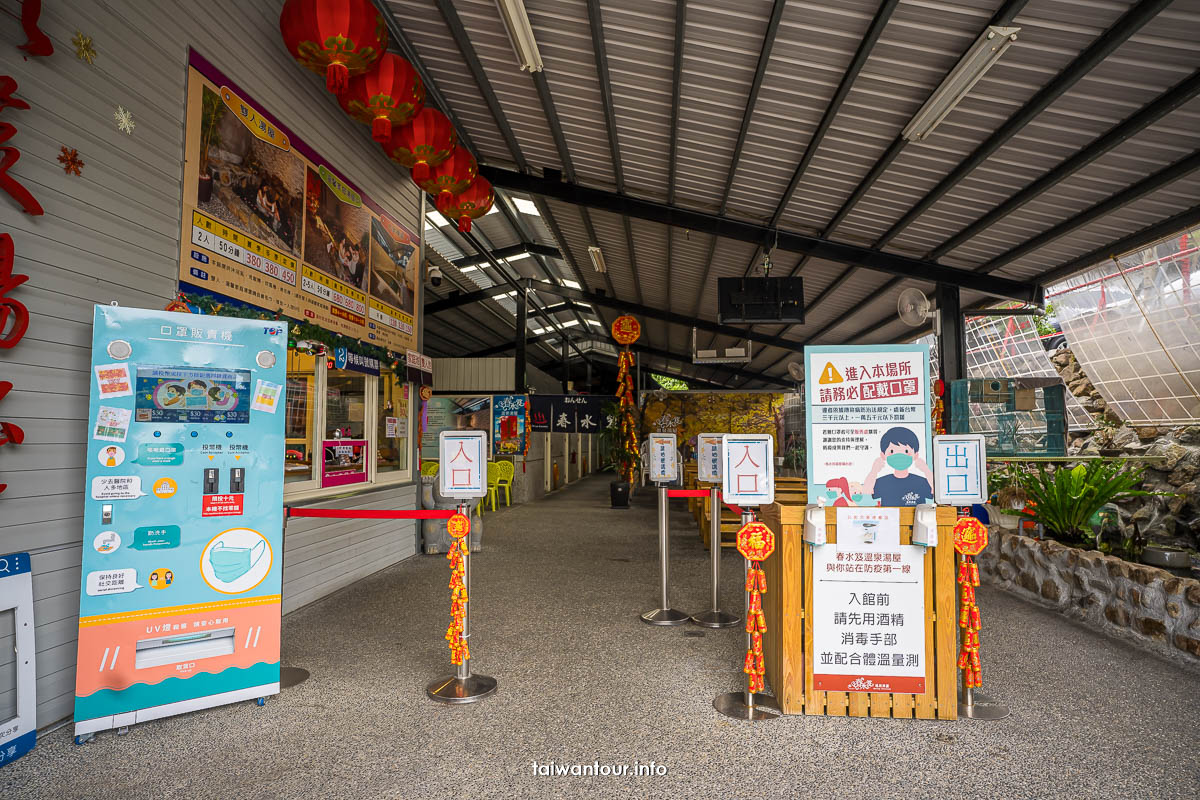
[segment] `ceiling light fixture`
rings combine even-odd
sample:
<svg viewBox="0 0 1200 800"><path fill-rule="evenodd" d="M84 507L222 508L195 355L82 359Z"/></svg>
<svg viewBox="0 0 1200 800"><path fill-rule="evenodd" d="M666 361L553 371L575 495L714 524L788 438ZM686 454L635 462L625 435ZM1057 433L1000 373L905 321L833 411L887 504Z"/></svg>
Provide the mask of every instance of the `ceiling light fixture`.
<svg viewBox="0 0 1200 800"><path fill-rule="evenodd" d="M591 260L596 271L603 274L607 272L606 265L602 251L598 246L588 246L588 253Z"/></svg>
<svg viewBox="0 0 1200 800"><path fill-rule="evenodd" d="M520 65L520 69L534 72L543 70L543 64L523 0L496 0L496 4L509 36L511 43Z"/></svg>
<svg viewBox="0 0 1200 800"><path fill-rule="evenodd" d="M965 97L974 86L1016 40L1019 27L989 26L968 50L903 130L901 136L908 141L923 141Z"/></svg>

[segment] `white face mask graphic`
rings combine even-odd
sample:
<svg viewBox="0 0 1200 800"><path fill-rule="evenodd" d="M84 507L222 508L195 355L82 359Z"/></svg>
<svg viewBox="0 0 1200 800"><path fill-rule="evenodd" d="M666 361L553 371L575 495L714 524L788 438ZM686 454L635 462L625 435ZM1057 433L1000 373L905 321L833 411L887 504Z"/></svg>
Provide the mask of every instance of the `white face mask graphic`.
<svg viewBox="0 0 1200 800"><path fill-rule="evenodd" d="M232 583L252 569L266 552L266 541L260 541L252 547L229 547L222 541L213 546L209 553L209 560L216 578L225 583Z"/></svg>

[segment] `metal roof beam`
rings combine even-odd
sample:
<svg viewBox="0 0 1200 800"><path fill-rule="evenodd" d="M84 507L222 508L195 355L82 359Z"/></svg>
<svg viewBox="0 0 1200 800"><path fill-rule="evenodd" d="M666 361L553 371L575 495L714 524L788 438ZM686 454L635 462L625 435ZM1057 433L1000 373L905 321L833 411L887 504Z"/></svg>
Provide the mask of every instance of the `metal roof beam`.
<svg viewBox="0 0 1200 800"><path fill-rule="evenodd" d="M553 258L562 258L561 253L558 248L547 245L529 242L522 242L517 244L492 250L492 255L499 260L507 259L524 254L537 255ZM486 258L479 255L457 258L451 262L455 267L460 268L479 265L488 263Z"/></svg>
<svg viewBox="0 0 1200 800"><path fill-rule="evenodd" d="M537 177L491 166L481 166L480 170L494 185L548 197L569 203L742 241L758 243L777 239L778 249L844 263L858 264L867 269L933 282L942 282L968 289L1024 302L1040 302L1041 289L1033 284L991 276L852 244L834 241L796 232L770 228L761 224L679 207L543 177Z"/></svg>

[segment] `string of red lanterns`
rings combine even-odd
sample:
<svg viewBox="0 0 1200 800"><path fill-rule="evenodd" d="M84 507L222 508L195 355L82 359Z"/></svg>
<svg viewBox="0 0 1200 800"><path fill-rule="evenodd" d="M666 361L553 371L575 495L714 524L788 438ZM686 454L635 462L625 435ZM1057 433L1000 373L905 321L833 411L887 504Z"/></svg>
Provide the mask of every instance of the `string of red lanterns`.
<svg viewBox="0 0 1200 800"><path fill-rule="evenodd" d="M350 116L371 126L372 138L381 144L388 158L408 169L417 186L435 197L436 207L465 233L470 232L472 222L490 211L494 203L494 189L479 173L476 158L459 145L452 125L442 112L424 106L425 88L415 68L404 58L387 52L388 37L385 21L370 0L286 0L280 15L280 30L289 52L306 68L326 76L326 87L337 96L341 106Z"/></svg>

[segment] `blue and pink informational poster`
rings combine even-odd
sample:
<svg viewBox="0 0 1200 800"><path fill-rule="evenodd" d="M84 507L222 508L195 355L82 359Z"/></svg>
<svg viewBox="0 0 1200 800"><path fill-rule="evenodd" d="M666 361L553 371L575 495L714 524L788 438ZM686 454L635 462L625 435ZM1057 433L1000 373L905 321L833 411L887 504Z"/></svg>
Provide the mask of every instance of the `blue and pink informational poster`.
<svg viewBox="0 0 1200 800"><path fill-rule="evenodd" d="M930 502L934 499L930 425L929 350L924 343L893 345L805 346L808 502L840 507L861 506L901 507Z"/></svg>
<svg viewBox="0 0 1200 800"><path fill-rule="evenodd" d="M284 323L96 305L94 320L75 714L78 735L278 692L282 567L282 511L287 328Z"/></svg>

